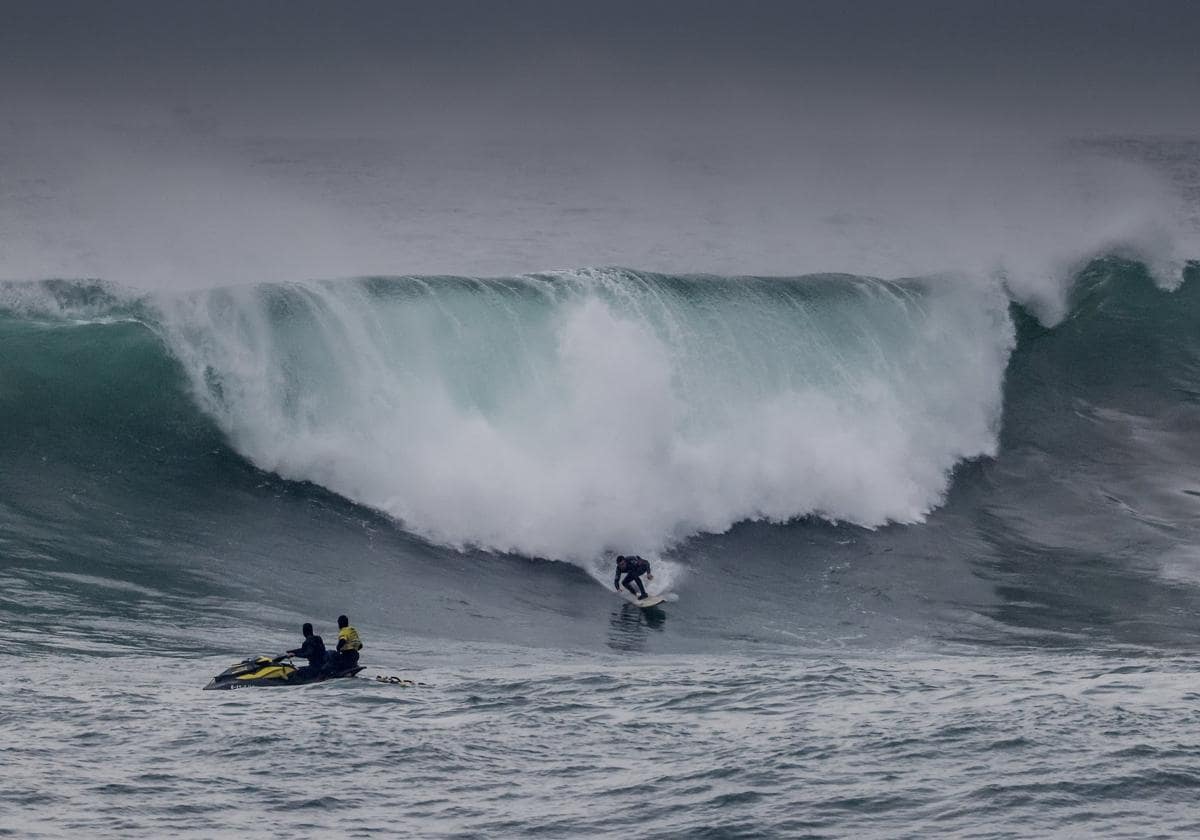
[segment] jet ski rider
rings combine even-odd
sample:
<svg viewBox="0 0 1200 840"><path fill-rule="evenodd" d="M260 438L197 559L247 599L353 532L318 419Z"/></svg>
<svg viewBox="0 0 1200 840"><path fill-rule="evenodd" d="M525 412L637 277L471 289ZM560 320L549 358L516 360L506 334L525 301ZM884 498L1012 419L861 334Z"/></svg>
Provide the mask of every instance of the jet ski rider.
<svg viewBox="0 0 1200 840"><path fill-rule="evenodd" d="M653 580L648 561L639 556L630 556L618 555L616 559L616 574L614 580L614 588L619 592L622 585L639 600L647 598L647 593L640 579L641 575L645 574L649 579ZM624 581L620 580L623 573L625 574ZM633 589L636 583L637 590Z"/></svg>
<svg viewBox="0 0 1200 840"><path fill-rule="evenodd" d="M337 622L339 629L335 655L331 656L329 670L345 671L357 666L363 644L356 629L349 624L348 617L344 614L338 616Z"/></svg>
<svg viewBox="0 0 1200 840"><path fill-rule="evenodd" d="M303 645L298 649L287 651L288 655L307 659L309 664L296 669L292 678L302 679L319 676L326 659L326 649L322 638L314 633L312 623L303 623L302 632L305 638Z"/></svg>

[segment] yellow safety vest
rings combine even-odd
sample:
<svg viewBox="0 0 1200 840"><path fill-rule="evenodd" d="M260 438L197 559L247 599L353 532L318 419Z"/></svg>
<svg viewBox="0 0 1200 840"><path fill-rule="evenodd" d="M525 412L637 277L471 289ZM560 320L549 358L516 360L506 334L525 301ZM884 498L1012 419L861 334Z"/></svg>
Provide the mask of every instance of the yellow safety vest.
<svg viewBox="0 0 1200 840"><path fill-rule="evenodd" d="M339 638L338 650L352 650L357 651L361 650L363 646L358 633L352 626L339 629L338 639Z"/></svg>

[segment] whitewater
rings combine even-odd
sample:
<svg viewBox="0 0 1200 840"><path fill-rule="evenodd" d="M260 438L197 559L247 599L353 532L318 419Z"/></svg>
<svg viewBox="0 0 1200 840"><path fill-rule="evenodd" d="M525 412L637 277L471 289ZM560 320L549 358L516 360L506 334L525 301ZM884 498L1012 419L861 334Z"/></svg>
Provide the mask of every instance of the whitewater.
<svg viewBox="0 0 1200 840"><path fill-rule="evenodd" d="M25 837L379 834L402 830L417 836L863 837L1186 836L1197 831L1196 643L1200 636L1200 247L1196 247L1200 153L1190 141L1113 140L1070 145L1065 170L1024 151L978 174L964 155L890 174L844 167L840 183L813 169L803 203L764 165L719 216L685 230L687 196L665 189L627 214L591 171L559 173L580 221L521 192L477 245L458 253L430 232L460 216L431 199L429 228L407 226L416 210L369 201L414 176L363 153L354 194L313 197L291 175L350 166L315 140L255 157L245 203L227 208L228 160L140 161L195 189L191 205L158 204L128 149L81 181L6 182L0 341L0 834ZM200 692L207 679L240 657L295 647L304 620L328 638L343 611L364 635L364 679L278 691ZM645 554L677 600L644 612L611 593L612 552ZM730 161L695 189L709 199L741 165ZM559 268L485 269L537 253ZM136 185L111 217L104 196L133 177ZM655 217L681 234L667 246L646 224ZM409 689L369 679L397 673L427 684ZM403 248L377 233L384 222L410 237ZM930 162L917 143L897 159ZM7 156L10 176L34 151Z"/></svg>
<svg viewBox="0 0 1200 840"><path fill-rule="evenodd" d="M399 519L408 529L440 543L580 561L623 546L656 553L697 532L721 532L746 519L786 520L811 514L868 526L917 521L941 500L950 468L961 459L993 453L999 424L1000 383L1013 336L1003 299L957 294L952 284L902 284L854 278L669 278L616 269L501 280L407 278L219 290L168 302L158 328L184 368L198 401L242 453L263 470L321 485Z"/></svg>

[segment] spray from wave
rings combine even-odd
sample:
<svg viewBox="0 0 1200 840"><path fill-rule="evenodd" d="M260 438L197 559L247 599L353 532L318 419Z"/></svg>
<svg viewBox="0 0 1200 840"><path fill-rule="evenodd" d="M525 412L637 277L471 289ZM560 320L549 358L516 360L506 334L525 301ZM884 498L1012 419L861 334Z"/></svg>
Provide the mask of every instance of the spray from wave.
<svg viewBox="0 0 1200 840"><path fill-rule="evenodd" d="M662 549L691 533L721 531L744 519L784 520L809 514L866 525L918 521L941 500L956 462L996 451L1003 372L1014 339L1004 297L993 288L934 281L895 283L848 277L781 279L685 278L607 270L504 279L406 278L223 289L159 300L161 331L190 378L195 395L240 452L263 469L321 485L401 519L407 527L437 542L554 557L585 558L608 548Z"/></svg>
<svg viewBox="0 0 1200 840"><path fill-rule="evenodd" d="M86 124L33 122L0 139L0 277L29 280L51 277L99 277L131 287L160 291L395 273L509 275L552 268L622 264L661 273L790 276L829 271L890 278L950 272L999 281L1049 324L1065 315L1070 280L1090 258L1114 251L1145 263L1164 286L1178 284L1184 260L1199 253L1196 224L1180 203L1195 175L1119 141L1084 143L985 132L899 137L818 128L721 131L675 126L669 133L624 124L620 140L566 127L476 137L414 126L395 136L353 140L200 134L147 118L124 130Z"/></svg>

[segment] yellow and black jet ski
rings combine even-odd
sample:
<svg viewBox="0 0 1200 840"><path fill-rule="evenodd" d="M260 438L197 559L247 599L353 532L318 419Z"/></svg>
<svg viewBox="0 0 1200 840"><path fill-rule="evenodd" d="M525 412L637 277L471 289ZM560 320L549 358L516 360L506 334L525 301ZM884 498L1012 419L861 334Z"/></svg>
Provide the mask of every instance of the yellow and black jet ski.
<svg viewBox="0 0 1200 840"><path fill-rule="evenodd" d="M262 655L246 659L230 667L216 676L203 689L208 690L218 690L260 686L293 686L332 679L353 677L361 671L364 667L356 665L347 668L326 670L317 675L311 675L300 671L292 663L290 657L270 658Z"/></svg>

